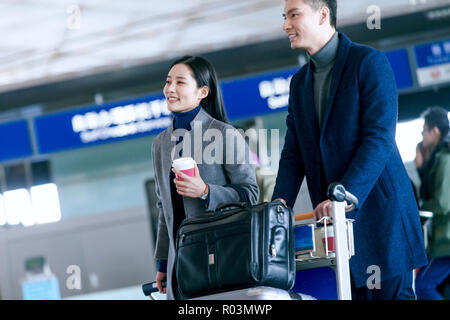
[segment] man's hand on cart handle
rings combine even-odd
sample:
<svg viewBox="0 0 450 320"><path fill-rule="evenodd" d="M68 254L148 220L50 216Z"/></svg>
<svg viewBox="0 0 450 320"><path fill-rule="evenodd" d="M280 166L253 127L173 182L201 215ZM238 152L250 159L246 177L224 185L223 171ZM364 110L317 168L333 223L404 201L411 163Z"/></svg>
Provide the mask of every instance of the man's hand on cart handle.
<svg viewBox="0 0 450 320"><path fill-rule="evenodd" d="M318 221L324 217L326 216L331 217L332 217L332 204L331 200L326 200L322 202L314 209L313 214L315 220Z"/></svg>

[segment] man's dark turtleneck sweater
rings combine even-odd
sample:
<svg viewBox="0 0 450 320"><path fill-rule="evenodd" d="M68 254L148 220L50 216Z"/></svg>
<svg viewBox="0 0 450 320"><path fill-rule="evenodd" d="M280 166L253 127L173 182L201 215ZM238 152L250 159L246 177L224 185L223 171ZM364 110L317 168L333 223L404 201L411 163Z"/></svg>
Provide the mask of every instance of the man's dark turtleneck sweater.
<svg viewBox="0 0 450 320"><path fill-rule="evenodd" d="M336 31L333 36L323 48L310 57L312 62L314 90L314 101L318 122L319 130L322 130L323 120L328 107L330 87L331 87L332 73L336 56L338 51L339 41L338 33ZM321 175L320 177L322 193L321 197L323 201L327 199L327 182L326 180L322 160L321 162Z"/></svg>
<svg viewBox="0 0 450 320"><path fill-rule="evenodd" d="M332 76L332 72L339 45L339 39L338 34L336 31L334 35L322 49L310 57L312 61L314 73L314 96L315 108L317 113L319 125L319 129L322 129L323 119L327 110Z"/></svg>

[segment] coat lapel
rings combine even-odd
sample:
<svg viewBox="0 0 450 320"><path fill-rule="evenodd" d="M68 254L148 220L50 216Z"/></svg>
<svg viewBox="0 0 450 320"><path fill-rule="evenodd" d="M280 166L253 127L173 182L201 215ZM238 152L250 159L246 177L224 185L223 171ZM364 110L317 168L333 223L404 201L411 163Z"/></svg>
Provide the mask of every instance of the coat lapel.
<svg viewBox="0 0 450 320"><path fill-rule="evenodd" d="M164 170L164 174L165 173L171 174L170 173L172 162L172 150L174 150L176 143L176 141L172 141L171 136L172 138L173 130L173 122L168 128L167 132L166 133L166 137L165 142L162 147L164 148L168 148L170 150L164 150L163 155L163 162L162 166Z"/></svg>
<svg viewBox="0 0 450 320"><path fill-rule="evenodd" d="M307 69L304 89L302 93L302 97L303 104L305 111L305 115L300 116L308 120L303 122L303 123L308 125L313 137L315 137L314 141L318 141L319 135L320 134L317 114L315 109L314 98L314 83L313 72L311 62L308 63Z"/></svg>
<svg viewBox="0 0 450 320"><path fill-rule="evenodd" d="M320 141L322 139L332 107L333 107L338 88L342 78L344 69L348 54L350 48L351 42L345 35L340 33L340 40L339 47L336 58L334 64L331 83L329 95L328 104L324 117L320 135Z"/></svg>

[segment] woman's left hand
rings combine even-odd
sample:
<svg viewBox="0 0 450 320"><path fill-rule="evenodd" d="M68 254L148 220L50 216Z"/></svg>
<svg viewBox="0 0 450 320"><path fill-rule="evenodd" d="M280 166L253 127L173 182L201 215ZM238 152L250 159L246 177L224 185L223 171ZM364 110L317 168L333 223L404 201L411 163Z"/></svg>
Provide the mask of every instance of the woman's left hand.
<svg viewBox="0 0 450 320"><path fill-rule="evenodd" d="M187 175L182 172L172 168L172 170L181 180L174 179L174 182L177 189L178 194L188 197L195 198L200 198L204 193L206 189L206 185L200 176L197 164L195 164L194 171L194 176L192 177Z"/></svg>

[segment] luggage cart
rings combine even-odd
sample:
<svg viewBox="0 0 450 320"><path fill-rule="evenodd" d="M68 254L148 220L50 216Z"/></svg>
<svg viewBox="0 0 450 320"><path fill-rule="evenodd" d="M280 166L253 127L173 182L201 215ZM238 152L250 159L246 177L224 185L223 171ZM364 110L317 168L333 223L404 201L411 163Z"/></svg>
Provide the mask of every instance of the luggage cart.
<svg viewBox="0 0 450 320"><path fill-rule="evenodd" d="M346 190L341 184L333 183L328 187L328 196L332 201L332 217L325 217L315 222L312 212L299 214L295 214L296 226L308 226L313 230L312 235L313 248L308 252L301 255L296 255L296 266L297 270L303 270L326 267L330 267L335 270L337 294L339 300L351 300L351 289L350 278L349 259L355 254L354 250L353 227L354 219L346 219L345 213L354 210L358 204L358 199ZM322 230L323 237L318 236L318 230ZM330 235L330 228L332 225L332 232ZM330 246L334 244L334 248ZM346 202L350 203L348 206Z"/></svg>

